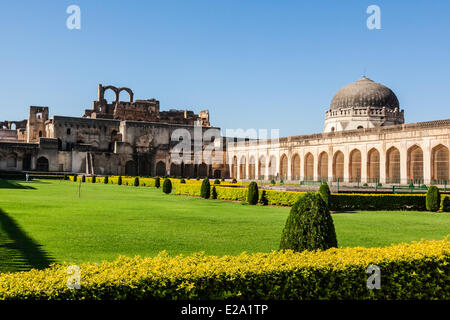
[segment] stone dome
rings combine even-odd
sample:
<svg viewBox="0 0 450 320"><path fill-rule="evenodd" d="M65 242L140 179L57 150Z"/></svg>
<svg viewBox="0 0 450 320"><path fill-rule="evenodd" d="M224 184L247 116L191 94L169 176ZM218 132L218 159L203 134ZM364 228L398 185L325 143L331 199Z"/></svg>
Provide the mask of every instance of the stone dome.
<svg viewBox="0 0 450 320"><path fill-rule="evenodd" d="M366 107L380 108L385 107L391 109L399 108L399 102L393 91L387 87L381 84L375 82L368 78L364 77L342 88L336 93L331 102L331 110L335 110L345 108L368 108Z"/></svg>

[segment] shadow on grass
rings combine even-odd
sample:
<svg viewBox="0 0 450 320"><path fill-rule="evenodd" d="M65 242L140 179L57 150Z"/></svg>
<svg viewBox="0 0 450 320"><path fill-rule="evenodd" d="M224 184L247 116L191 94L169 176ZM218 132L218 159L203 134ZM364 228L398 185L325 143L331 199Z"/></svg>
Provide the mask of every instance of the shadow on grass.
<svg viewBox="0 0 450 320"><path fill-rule="evenodd" d="M0 179L0 188L15 189L37 189L31 186L25 186L21 184L14 180L10 180Z"/></svg>
<svg viewBox="0 0 450 320"><path fill-rule="evenodd" d="M41 248L42 246L37 243L21 229L17 222L5 212L0 209L0 272L13 272L29 270L33 268L38 269L42 269L48 267L50 264L56 262Z"/></svg>

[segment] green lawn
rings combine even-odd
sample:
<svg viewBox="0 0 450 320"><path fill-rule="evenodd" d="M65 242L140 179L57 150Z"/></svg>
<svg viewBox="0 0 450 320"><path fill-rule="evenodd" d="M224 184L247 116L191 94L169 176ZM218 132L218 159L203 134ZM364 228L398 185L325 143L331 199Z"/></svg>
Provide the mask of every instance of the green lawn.
<svg viewBox="0 0 450 320"><path fill-rule="evenodd" d="M25 270L32 267L41 268L53 262L81 263L87 261L97 262L114 259L120 254L130 256L152 256L163 250L172 255L204 251L210 255L238 254L242 252L267 252L278 248L281 232L289 212L289 208L250 206L245 204L164 194L160 189L84 183L81 189L81 198L78 197L78 184L67 181L42 180L20 183L1 181L0 187L0 271L12 271ZM394 243L424 239L443 239L450 231L450 215L446 213L406 212L349 212L333 214L339 246L384 246Z"/></svg>

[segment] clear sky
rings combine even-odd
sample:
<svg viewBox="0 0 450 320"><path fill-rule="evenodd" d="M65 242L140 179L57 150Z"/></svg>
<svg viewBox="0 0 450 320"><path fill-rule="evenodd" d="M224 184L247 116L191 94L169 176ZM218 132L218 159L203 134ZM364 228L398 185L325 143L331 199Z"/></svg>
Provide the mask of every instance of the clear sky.
<svg viewBox="0 0 450 320"><path fill-rule="evenodd" d="M131 87L137 99L157 98L163 111L171 108L199 110L209 109L212 124L224 128L279 128L282 136L322 132L324 115L334 94L343 86L360 78L365 73L368 77L389 87L397 94L407 122L450 119L450 0L420 1L337 0L331 1L236 0L124 1L78 0L0 1L0 6L0 120L22 120L27 118L29 105L49 105L51 115L81 116L97 97L97 84ZM81 30L69 30L66 26L67 6L77 4L81 10ZM381 30L369 30L366 25L368 5L377 4L381 10Z"/></svg>

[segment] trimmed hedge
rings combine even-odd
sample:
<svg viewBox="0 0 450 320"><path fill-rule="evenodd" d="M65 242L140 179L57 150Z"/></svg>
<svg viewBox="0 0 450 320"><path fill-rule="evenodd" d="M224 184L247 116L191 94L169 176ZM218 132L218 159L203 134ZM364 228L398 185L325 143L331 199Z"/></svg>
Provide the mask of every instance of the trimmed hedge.
<svg viewBox="0 0 450 320"><path fill-rule="evenodd" d="M210 198L211 188L210 183L208 178L204 178L200 189L200 196L203 198L208 199Z"/></svg>
<svg viewBox="0 0 450 320"><path fill-rule="evenodd" d="M439 210L441 202L439 189L435 186L433 185L428 188L428 190L426 196L426 210L431 211L435 212Z"/></svg>
<svg viewBox="0 0 450 320"><path fill-rule="evenodd" d="M440 209L444 212L450 212L450 196L443 196L441 202L441 204Z"/></svg>
<svg viewBox="0 0 450 320"><path fill-rule="evenodd" d="M256 205L258 202L259 198L258 187L256 182L251 182L248 187L248 194L247 199L249 204L252 205Z"/></svg>
<svg viewBox="0 0 450 320"><path fill-rule="evenodd" d="M162 188L164 193L169 194L171 193L172 189L172 184L170 179L168 178L166 178L163 183L163 188Z"/></svg>
<svg viewBox="0 0 450 320"><path fill-rule="evenodd" d="M450 241L446 239L439 241L422 241L409 244L400 244L382 248L333 248L326 251L319 251L295 253L291 251L249 254L243 253L238 256L213 257L200 254L170 257L164 252L155 257L142 258L138 257L133 258L119 257L115 262L89 263L81 264L80 290L67 288L68 273L68 264L56 265L44 270L0 274L0 299L15 300L65 300L166 299L191 300L220 299L260 300L273 299L287 300L352 299L450 299L450 287L448 283L448 275L450 271ZM381 289L371 290L367 288L367 267L373 263L381 269Z"/></svg>
<svg viewBox="0 0 450 320"><path fill-rule="evenodd" d="M333 211L358 210L407 210L426 211L425 195L421 194L331 194L329 198L329 209ZM296 201L303 192L265 190L269 205L286 206L293 206ZM248 188L242 188L222 186L216 186L218 199L227 200L247 201ZM196 196L200 196L200 186L197 184L187 185L179 185L176 189L176 194ZM262 190L259 190L259 197L261 197Z"/></svg>

